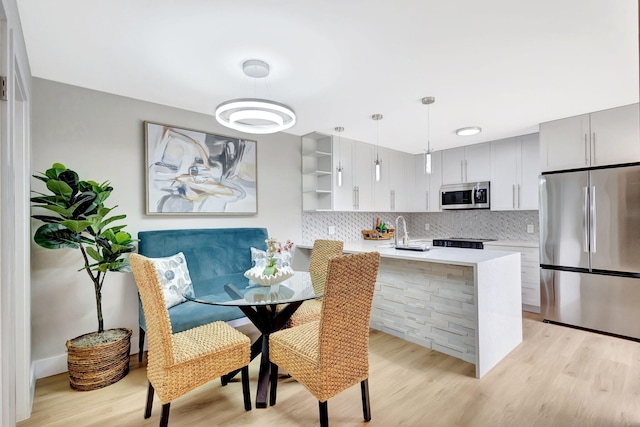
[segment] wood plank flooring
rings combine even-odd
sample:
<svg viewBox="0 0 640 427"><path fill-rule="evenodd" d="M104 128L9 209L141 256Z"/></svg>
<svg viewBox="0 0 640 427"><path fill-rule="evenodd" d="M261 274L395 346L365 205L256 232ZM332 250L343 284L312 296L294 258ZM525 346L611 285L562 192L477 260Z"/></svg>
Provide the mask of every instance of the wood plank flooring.
<svg viewBox="0 0 640 427"><path fill-rule="evenodd" d="M335 426L579 426L640 426L640 343L540 322L536 315L524 314L524 342L480 380L474 378L474 368L471 364L376 331L370 332L370 384L372 420L368 423L363 422L359 386L352 387L328 402L330 425ZM145 365L133 357L130 374L118 383L103 389L89 392L77 392L69 389L66 373L38 380L31 419L18 423L18 427L158 426L161 406L156 397L151 419L143 420L147 384ZM170 426L319 426L317 400L293 379L281 378L278 387L278 401L276 406L244 412L240 382L236 381L223 388L216 380L174 401L171 407ZM258 366L257 359L250 365L252 394L254 400Z"/></svg>

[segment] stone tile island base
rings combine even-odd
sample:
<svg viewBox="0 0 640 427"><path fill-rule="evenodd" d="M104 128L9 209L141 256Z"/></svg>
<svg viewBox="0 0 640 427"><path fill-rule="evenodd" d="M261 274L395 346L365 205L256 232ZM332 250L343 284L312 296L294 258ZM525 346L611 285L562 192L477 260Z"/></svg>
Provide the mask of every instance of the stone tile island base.
<svg viewBox="0 0 640 427"><path fill-rule="evenodd" d="M520 284L509 280L509 270L517 269L514 277L519 277L519 266L510 269L508 260L499 258L473 266L435 263L420 261L382 258L372 309L371 322L372 328L463 360L476 365L476 377L480 378L522 341L522 322L520 310Z"/></svg>
<svg viewBox="0 0 640 427"><path fill-rule="evenodd" d="M358 253L377 250L382 256L374 297L371 316L371 328L384 332L466 361L476 365L476 377L480 378L499 362L522 341L521 257L519 252L448 248L433 248L425 252L418 252L397 250L389 245L371 241L345 242L344 253ZM297 245L293 268L302 269L307 262L312 245Z"/></svg>

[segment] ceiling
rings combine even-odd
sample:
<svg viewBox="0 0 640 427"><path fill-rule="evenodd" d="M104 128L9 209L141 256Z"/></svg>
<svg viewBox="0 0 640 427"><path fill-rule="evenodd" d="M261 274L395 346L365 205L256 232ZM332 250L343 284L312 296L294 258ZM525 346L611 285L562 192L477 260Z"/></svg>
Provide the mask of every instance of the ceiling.
<svg viewBox="0 0 640 427"><path fill-rule="evenodd" d="M298 117L297 124L286 132L300 136L313 131L332 133L335 126L344 126L343 137L373 143L412 153L424 152L429 132L431 148L437 150L536 132L541 122L637 102L639 97L638 46L638 4L631 0L396 0L234 0L113 0L104 2L81 0L17 0L33 76L212 115L218 104L231 98L248 97L268 98L292 106ZM271 64L271 74L265 79L250 79L242 73L242 62L258 58ZM455 135L455 129L473 125L483 127L482 134L468 138ZM420 102L424 96L435 96L436 102L428 108ZM376 112L385 116L379 123L370 118Z"/></svg>

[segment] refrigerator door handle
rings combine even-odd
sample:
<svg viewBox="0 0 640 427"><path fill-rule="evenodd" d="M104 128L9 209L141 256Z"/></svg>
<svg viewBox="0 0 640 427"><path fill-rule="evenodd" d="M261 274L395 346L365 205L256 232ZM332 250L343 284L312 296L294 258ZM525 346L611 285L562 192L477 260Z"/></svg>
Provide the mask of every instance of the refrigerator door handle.
<svg viewBox="0 0 640 427"><path fill-rule="evenodd" d="M595 186L592 186L591 191L590 217L590 224L591 240L590 238L591 244L590 248L592 253L596 253L596 201L595 190L596 190Z"/></svg>
<svg viewBox="0 0 640 427"><path fill-rule="evenodd" d="M583 201L583 252L589 252L589 244L588 223L589 225L588 218L589 200L589 196L588 187L583 187L584 196Z"/></svg>

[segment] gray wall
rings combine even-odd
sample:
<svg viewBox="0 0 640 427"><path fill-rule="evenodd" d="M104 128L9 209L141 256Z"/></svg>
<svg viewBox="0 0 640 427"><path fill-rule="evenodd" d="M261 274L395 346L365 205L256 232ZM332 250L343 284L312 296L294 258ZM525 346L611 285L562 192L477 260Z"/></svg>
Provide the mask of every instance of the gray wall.
<svg viewBox="0 0 640 427"><path fill-rule="evenodd" d="M267 227L270 235L282 240L290 239L297 243L301 241L300 138L289 134L250 135L238 133L217 124L215 117L35 78L33 84L32 135L32 167L34 172L44 172L54 162L59 162L78 172L82 179L92 179L99 182L109 180L115 189L106 205L119 205L115 212L127 214L127 230L135 236L139 230L214 227ZM257 140L258 166L258 215L252 216L145 216L144 120L214 133ZM84 272L77 271L83 264L78 250L46 250L32 243L32 355L38 377L66 371L65 343L67 339L96 330L97 324L92 283ZM131 274L108 273L103 292L104 328L128 327L134 330L133 342L137 344L137 302L136 287ZM32 179L32 189L43 189L40 182ZM32 220L32 231L40 224Z"/></svg>

